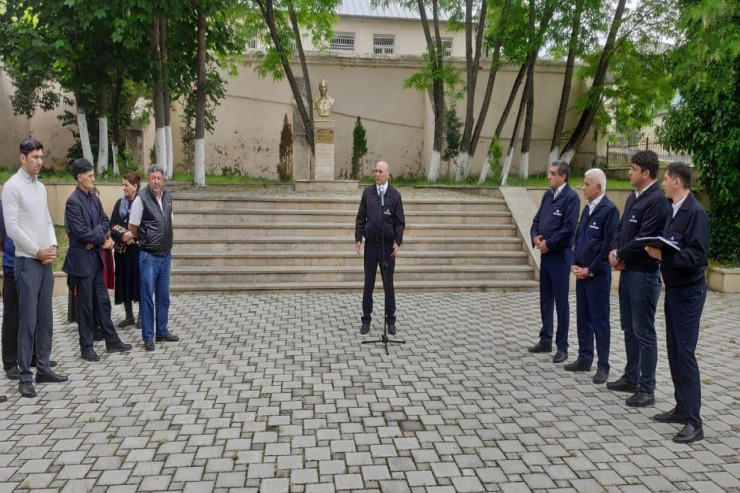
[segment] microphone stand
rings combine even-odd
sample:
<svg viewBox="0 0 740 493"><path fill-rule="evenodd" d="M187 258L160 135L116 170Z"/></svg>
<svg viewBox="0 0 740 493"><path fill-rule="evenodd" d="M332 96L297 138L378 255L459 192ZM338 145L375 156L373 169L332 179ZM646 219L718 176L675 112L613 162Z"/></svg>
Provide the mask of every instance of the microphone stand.
<svg viewBox="0 0 740 493"><path fill-rule="evenodd" d="M382 242L381 245L381 256L380 268L384 294L387 294L386 272L388 267L385 255L384 212L384 191L380 196L381 207L380 210L380 220ZM405 340L395 339L389 339L387 331L387 327L388 323L387 318L387 304L384 297L384 328L379 340L362 341L362 344L384 344L386 355L389 355L388 344L405 344ZM386 181L385 187L388 186Z"/></svg>

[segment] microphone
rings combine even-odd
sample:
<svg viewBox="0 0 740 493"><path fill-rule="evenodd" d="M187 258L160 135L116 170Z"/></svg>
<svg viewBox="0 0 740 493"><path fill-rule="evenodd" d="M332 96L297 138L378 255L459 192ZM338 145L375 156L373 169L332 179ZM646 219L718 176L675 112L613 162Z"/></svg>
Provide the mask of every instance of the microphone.
<svg viewBox="0 0 740 493"><path fill-rule="evenodd" d="M380 196L381 207L384 207L384 189L381 189Z"/></svg>

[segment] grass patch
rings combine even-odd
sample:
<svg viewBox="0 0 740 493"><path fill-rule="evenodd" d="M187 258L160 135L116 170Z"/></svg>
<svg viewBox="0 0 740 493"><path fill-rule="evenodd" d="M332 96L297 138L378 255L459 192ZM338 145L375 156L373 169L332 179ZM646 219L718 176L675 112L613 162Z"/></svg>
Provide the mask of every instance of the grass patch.
<svg viewBox="0 0 740 493"><path fill-rule="evenodd" d="M59 249L57 258L53 261L52 265L53 271L61 271L64 263L69 246L69 240L65 230L63 226L59 226L55 225L54 227Z"/></svg>
<svg viewBox="0 0 740 493"><path fill-rule="evenodd" d="M454 186L463 188L468 187L499 187L501 182L501 177L494 175L488 176L483 184L479 185L477 176L470 176L462 182L456 182L453 176L440 176L436 182L430 182L425 176L417 175L401 175L397 176L393 176L391 181L396 187L409 186L427 186L431 185L444 186ZM524 178L512 175L507 178L507 186L533 188L549 187L546 174L539 174ZM608 179L608 189L621 190L630 190L633 188L628 180ZM569 179L572 187L580 187L583 183L583 174L586 170L575 170ZM361 183L368 184L374 183L374 176L367 176L362 178Z"/></svg>

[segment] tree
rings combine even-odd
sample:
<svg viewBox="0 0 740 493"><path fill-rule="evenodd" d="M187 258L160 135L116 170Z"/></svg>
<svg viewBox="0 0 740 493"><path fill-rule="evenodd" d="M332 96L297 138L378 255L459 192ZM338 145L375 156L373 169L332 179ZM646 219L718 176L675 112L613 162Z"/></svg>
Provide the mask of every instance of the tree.
<svg viewBox="0 0 740 493"><path fill-rule="evenodd" d="M353 131L353 140L351 164L351 170L350 175L351 179L359 179L361 174L362 166L362 159L368 152L366 132L359 116L357 116L356 122Z"/></svg>
<svg viewBox="0 0 740 493"><path fill-rule="evenodd" d="M292 155L293 141L292 129L286 113L284 119L283 126L281 131L279 147L279 162L277 170L280 181L290 181L293 177Z"/></svg>
<svg viewBox="0 0 740 493"><path fill-rule="evenodd" d="M730 0L683 0L681 4L680 41L671 59L673 80L681 95L680 103L670 109L660 133L663 144L673 149L690 153L696 166L701 172L701 182L709 197L710 245L710 258L737 266L740 262L740 119L740 6L737 2Z"/></svg>
<svg viewBox="0 0 740 493"><path fill-rule="evenodd" d="M448 162L448 175L451 168L451 162L460 155L461 150L463 143L463 137L461 133L461 129L462 125L456 111L455 107L453 107L445 113L445 139L446 145L442 158ZM462 165L459 162L455 164L457 182L458 171Z"/></svg>

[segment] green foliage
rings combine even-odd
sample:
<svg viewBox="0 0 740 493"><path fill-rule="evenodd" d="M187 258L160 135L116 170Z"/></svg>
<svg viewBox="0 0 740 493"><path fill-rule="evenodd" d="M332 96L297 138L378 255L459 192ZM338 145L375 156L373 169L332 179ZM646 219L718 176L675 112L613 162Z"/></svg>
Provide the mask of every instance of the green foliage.
<svg viewBox="0 0 740 493"><path fill-rule="evenodd" d="M362 159L368 152L366 132L359 116L357 117L353 131L353 141L350 178L353 179L358 179L361 171Z"/></svg>
<svg viewBox="0 0 740 493"><path fill-rule="evenodd" d="M293 137L292 129L288 119L287 114L285 114L280 137L279 150L279 163L277 169L280 181L284 183L293 179L293 161L292 163Z"/></svg>
<svg viewBox="0 0 740 493"><path fill-rule="evenodd" d="M462 137L461 130L462 124L456 112L456 108L453 107L445 113L445 135L446 147L444 153L442 154L442 158L449 161L458 155L462 146Z"/></svg>
<svg viewBox="0 0 740 493"><path fill-rule="evenodd" d="M461 93L457 90L461 82L459 72L449 64L442 65L441 69L437 69L433 59L427 51L422 56L422 60L425 64L423 69L406 79L403 84L404 88L411 88L420 92L424 92L432 88L435 80L441 80L452 99L460 99Z"/></svg>
<svg viewBox="0 0 740 493"><path fill-rule="evenodd" d="M701 183L709 196L710 244L710 257L717 261L733 265L740 265L740 118L740 6L737 1L730 0L684 0L679 27L683 30L683 39L671 60L673 64L673 80L680 92L681 101L670 110L659 133L664 144L671 149L690 153L696 166L701 172Z"/></svg>

